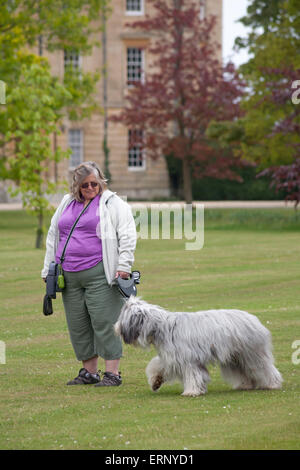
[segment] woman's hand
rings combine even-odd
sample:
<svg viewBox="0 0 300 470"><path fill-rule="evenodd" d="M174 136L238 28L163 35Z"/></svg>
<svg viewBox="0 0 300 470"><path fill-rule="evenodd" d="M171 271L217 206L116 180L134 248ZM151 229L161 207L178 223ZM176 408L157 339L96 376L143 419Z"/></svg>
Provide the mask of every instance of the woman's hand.
<svg viewBox="0 0 300 470"><path fill-rule="evenodd" d="M117 271L115 277L116 279L119 275L122 279L128 279L130 275L129 273L121 271Z"/></svg>

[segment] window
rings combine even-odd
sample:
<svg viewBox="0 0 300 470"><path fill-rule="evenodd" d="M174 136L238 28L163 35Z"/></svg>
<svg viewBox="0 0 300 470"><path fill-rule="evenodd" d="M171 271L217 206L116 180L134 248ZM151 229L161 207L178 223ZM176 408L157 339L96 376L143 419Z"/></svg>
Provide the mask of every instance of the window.
<svg viewBox="0 0 300 470"><path fill-rule="evenodd" d="M79 129L71 129L70 128L68 137L69 141L69 146L71 150L71 154L69 164L70 168L74 168L80 164L83 160L83 131Z"/></svg>
<svg viewBox="0 0 300 470"><path fill-rule="evenodd" d="M144 14L144 0L126 0L126 14L129 15L140 15Z"/></svg>
<svg viewBox="0 0 300 470"><path fill-rule="evenodd" d="M128 135L128 168L131 170L145 170L145 157L143 147L143 132L138 130L129 130Z"/></svg>
<svg viewBox="0 0 300 470"><path fill-rule="evenodd" d="M65 50L64 53L64 66L65 70L68 68L70 68L74 70L79 70L80 68L80 55L77 51L73 51Z"/></svg>
<svg viewBox="0 0 300 470"><path fill-rule="evenodd" d="M144 50L140 48L133 47L129 47L127 50L127 83L129 86L134 84L138 82L142 82L144 79Z"/></svg>
<svg viewBox="0 0 300 470"><path fill-rule="evenodd" d="M203 20L205 18L206 14L206 1L204 0L200 0L200 11L199 16L200 20Z"/></svg>

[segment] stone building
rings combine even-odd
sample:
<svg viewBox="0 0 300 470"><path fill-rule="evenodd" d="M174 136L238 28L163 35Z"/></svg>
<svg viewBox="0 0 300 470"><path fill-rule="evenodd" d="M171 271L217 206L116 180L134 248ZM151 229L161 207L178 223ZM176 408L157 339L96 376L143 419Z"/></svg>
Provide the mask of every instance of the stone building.
<svg viewBox="0 0 300 470"><path fill-rule="evenodd" d="M113 11L107 22L106 44L107 64L107 116L114 114L122 109L126 93L131 83L137 80L142 80L151 62L147 49L150 39L149 35L128 27L126 23L140 19L147 13L151 14L151 6L147 0L112 0ZM138 198L148 199L158 197L168 197L170 193L168 172L164 158L154 161L147 157L146 152L142 152L139 148L128 149L129 131L122 125L109 122L108 127L109 168L112 180L109 185L111 189L132 198ZM60 177L68 179L71 170L81 162L91 160L96 162L104 169L103 135L104 131L104 117L98 114L81 122L71 122L65 119L62 129L62 134L57 137L57 144L63 148L71 147L72 155L69 161L60 162L55 170ZM48 56L54 74L62 77L64 73L64 67L70 63L76 67L81 67L86 71L101 70L103 63L103 48L94 48L90 56L81 56L77 54L56 53ZM205 5L202 10L201 15L214 13L219 19L215 33L220 44L222 36L222 0L206 0ZM103 106L104 81L100 80L97 85L97 101ZM100 43L103 38L99 37Z"/></svg>

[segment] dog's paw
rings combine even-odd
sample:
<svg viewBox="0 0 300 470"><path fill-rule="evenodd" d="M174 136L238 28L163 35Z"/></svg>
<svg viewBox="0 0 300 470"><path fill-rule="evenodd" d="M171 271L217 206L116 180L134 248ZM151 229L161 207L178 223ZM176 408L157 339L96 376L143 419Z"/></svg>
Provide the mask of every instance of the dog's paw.
<svg viewBox="0 0 300 470"><path fill-rule="evenodd" d="M207 392L205 391L185 391L180 395L187 397L195 397L203 395Z"/></svg>
<svg viewBox="0 0 300 470"><path fill-rule="evenodd" d="M160 375L158 375L158 377L157 375L152 383L152 389L153 391L157 391L160 388L164 381L162 376Z"/></svg>

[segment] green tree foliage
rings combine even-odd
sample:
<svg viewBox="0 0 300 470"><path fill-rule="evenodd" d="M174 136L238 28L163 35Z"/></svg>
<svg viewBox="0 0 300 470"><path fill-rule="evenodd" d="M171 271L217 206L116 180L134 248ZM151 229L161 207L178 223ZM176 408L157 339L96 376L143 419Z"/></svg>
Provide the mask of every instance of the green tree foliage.
<svg viewBox="0 0 300 470"><path fill-rule="evenodd" d="M300 78L300 31L299 0L287 0L289 1L274 2L272 15L271 2L258 2L269 8L269 24L261 35L259 35L251 45L251 49L254 54L253 58L241 70L249 85L249 94L243 103L245 115L242 121L244 130L244 138L242 144L243 155L259 164L261 168L279 164L292 163L299 153L300 136L298 126L300 122L299 108L295 105L292 99L293 91L292 87L297 77Z"/></svg>
<svg viewBox="0 0 300 470"><path fill-rule="evenodd" d="M251 0L247 8L247 14L239 20L245 27L251 28L248 36L243 38L239 37L236 38L235 42L237 49L244 48L249 48L249 52L252 52L252 45L255 49L257 37L272 30L274 24L278 23L282 12L282 6L285 0Z"/></svg>
<svg viewBox="0 0 300 470"><path fill-rule="evenodd" d="M29 66L22 65L20 80L8 96L6 106L6 113L8 117L6 129L3 138L6 145L6 157L9 170L8 176L19 183L14 194L21 193L24 206L34 212L38 218L38 227L36 245L37 249L42 246L43 224L44 215L49 207L47 196L57 191L57 185L47 180L48 165L53 161L57 162L68 156L68 151L64 152L59 148L53 151L50 137L53 132L59 132L59 124L62 117L61 110L61 104L70 99L70 95L64 86L57 79L52 77L48 64L42 63Z"/></svg>
<svg viewBox="0 0 300 470"><path fill-rule="evenodd" d="M249 6L247 12L247 17L240 19L244 24L253 28L248 37L243 40L237 38L237 47L247 46L252 56L248 62L240 67L240 72L248 85L248 92L242 101L243 117L233 123L214 124L208 131L218 137L225 146L234 142L238 145L242 156L256 163L259 169L285 164L292 164L299 155L300 149L300 106L292 99L295 89L297 77L300 81L300 27L299 0L253 0Z"/></svg>
<svg viewBox="0 0 300 470"><path fill-rule="evenodd" d="M109 10L109 0L7 0L0 3L0 79L6 83L6 105L0 107L0 178L14 181L17 185L25 206L37 213L39 222L38 227L37 248L42 245L42 230L44 213L48 206L46 195L54 192L58 189L45 176L51 160L56 162L68 156L69 152L63 152L52 145L53 135L60 133L59 126L63 116L67 115L71 121L84 118L99 110L94 98L95 86L99 78L99 73L91 74L71 67L66 70L62 84L57 78L52 77L48 62L44 56L54 51L78 51L81 55L89 54L94 46L99 44L96 33L101 30L101 21L95 22L95 18L101 18L102 9Z"/></svg>

